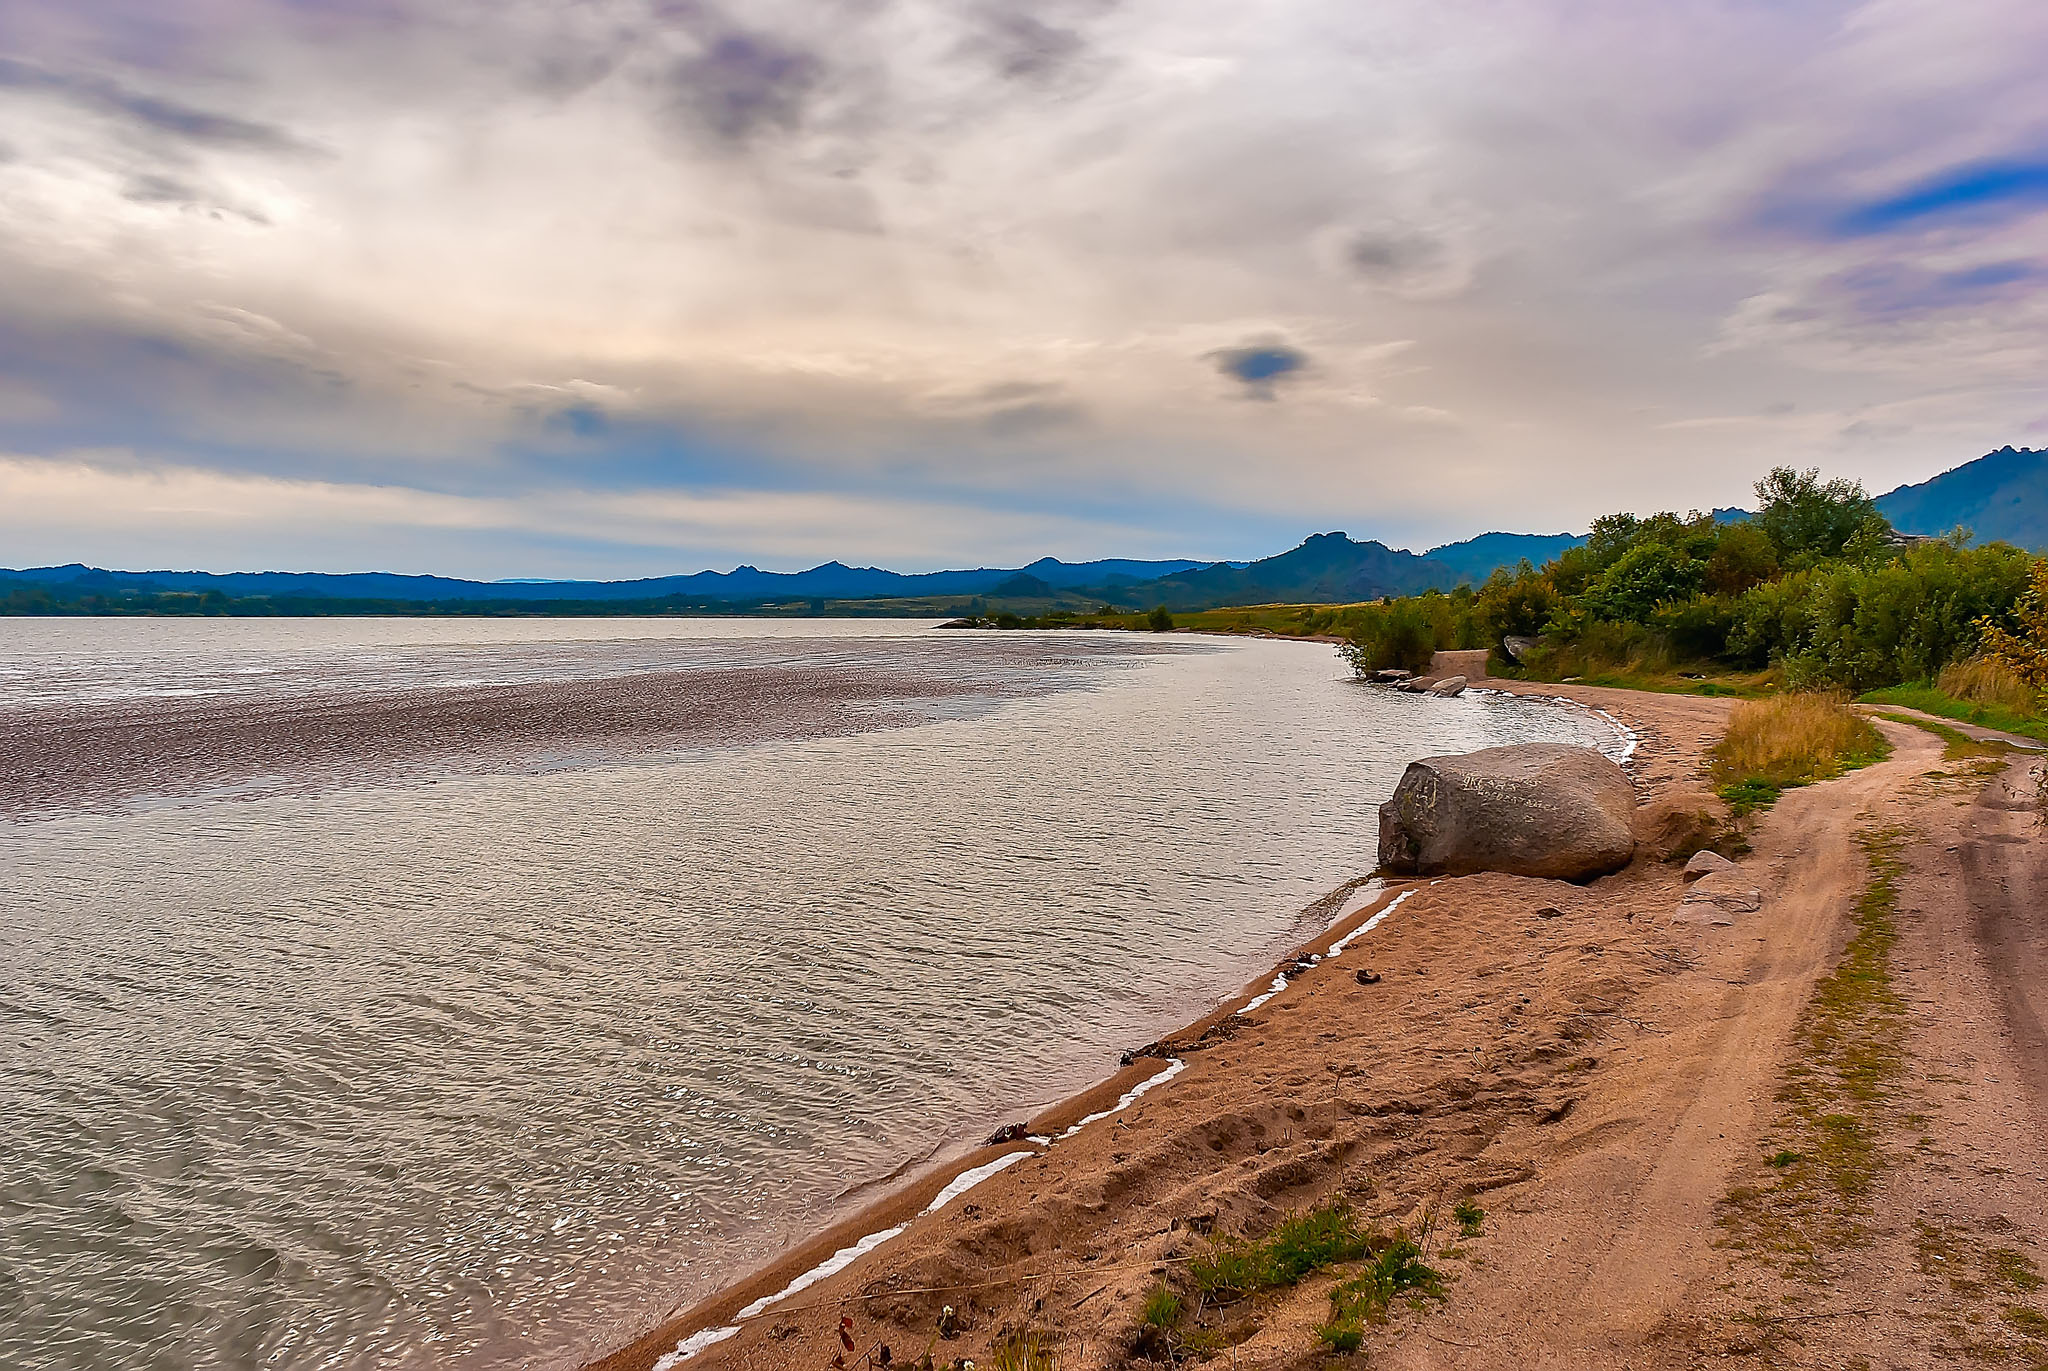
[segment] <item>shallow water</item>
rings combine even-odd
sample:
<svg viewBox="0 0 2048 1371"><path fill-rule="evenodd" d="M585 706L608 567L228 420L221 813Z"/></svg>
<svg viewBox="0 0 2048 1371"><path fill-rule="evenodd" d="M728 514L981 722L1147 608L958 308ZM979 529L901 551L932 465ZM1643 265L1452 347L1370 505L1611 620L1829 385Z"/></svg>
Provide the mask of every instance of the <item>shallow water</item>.
<svg viewBox="0 0 2048 1371"><path fill-rule="evenodd" d="M0 1366L19 1367L449 1367L569 1365L733 1275L845 1203L849 1186L963 1142L1112 1070L1118 1052L1197 1015L1328 919L1302 911L1372 865L1376 807L1413 756L1542 737L1615 746L1612 730L1584 711L1487 695L1444 702L1357 687L1325 645L1173 636L968 634L895 621L10 621L0 621L0 711L123 704L182 690L270 696L779 665L945 681L950 691L905 701L881 727L474 774L383 776L233 802L163 797L118 813L51 812L0 827Z"/></svg>

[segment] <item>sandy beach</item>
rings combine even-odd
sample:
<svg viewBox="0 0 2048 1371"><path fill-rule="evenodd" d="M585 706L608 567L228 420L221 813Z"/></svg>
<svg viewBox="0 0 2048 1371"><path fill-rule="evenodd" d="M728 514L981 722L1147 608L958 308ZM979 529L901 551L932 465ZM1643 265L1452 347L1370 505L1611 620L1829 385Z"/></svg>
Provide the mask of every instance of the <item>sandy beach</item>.
<svg viewBox="0 0 2048 1371"><path fill-rule="evenodd" d="M1444 1298L1398 1306L1357 1356L1395 1367L1680 1367L1700 1364L1920 1366L2031 1349L2033 1266L2048 1230L2037 1203L2048 1180L2048 948L2039 896L2048 867L2038 754L1946 757L1942 740L1914 726L1886 721L1890 760L1784 797L1755 827L1740 867L1762 907L1715 918L1688 904L1678 866L1649 857L1586 887L1486 874L1399 886L1300 950L1305 963L1137 1055L1121 1073L907 1187L593 1363L593 1369L825 1366L852 1340L845 1362L981 1362L1027 1338L1071 1368L1131 1365L1146 1297L1222 1236L1263 1234L1282 1216L1342 1197L1380 1230L1414 1234L1444 1278ZM1641 831L1705 801L1700 757L1726 721L1725 700L1550 686L1635 728ZM1241 1366L1319 1366L1333 1273L1213 1311L1211 1352ZM1879 945L1888 999L1859 1031L1899 1062L1896 1078L1832 1114L1801 1110L1845 1032L1826 1015L1839 961ZM1860 1182L1815 1188L1796 1136L1816 1118L1855 1123ZM1462 1199L1485 1211L1462 1237L1448 1212ZM1871 913L1875 873L1896 913Z"/></svg>

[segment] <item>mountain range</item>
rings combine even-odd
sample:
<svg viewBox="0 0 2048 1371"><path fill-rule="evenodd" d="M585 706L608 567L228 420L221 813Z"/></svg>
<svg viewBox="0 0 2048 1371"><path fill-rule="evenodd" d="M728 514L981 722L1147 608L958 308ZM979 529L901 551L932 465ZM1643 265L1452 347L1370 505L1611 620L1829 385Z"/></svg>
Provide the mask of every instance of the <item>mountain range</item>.
<svg viewBox="0 0 2048 1371"><path fill-rule="evenodd" d="M2037 552L2048 551L2048 451L2007 446L1921 483L1903 486L1876 499L1877 508L1900 532L1940 536L1962 526L1978 541L2003 541Z"/></svg>
<svg viewBox="0 0 2048 1371"><path fill-rule="evenodd" d="M671 610L692 605L734 609L799 602L919 601L918 610L932 610L935 601L981 599L1055 602L1064 607L1096 602L1177 610L1261 603L1341 603L1481 582L1496 569L1526 560L1538 566L1584 540L1583 535L1490 532L1416 553L1327 531L1286 552L1248 563L1115 559L1070 563L1047 557L1018 568L982 568L909 574L833 561L796 573L765 572L745 564L732 570L622 581L481 581L375 572L342 574L281 572L111 571L78 564L0 572L0 590L36 589L59 601L179 592L296 601L355 601L367 613L372 607L501 605L532 612L578 612L574 605L615 613L629 605ZM1941 535L1963 525L1980 541L2000 539L2034 550L2048 550L2048 452L2008 446L1918 484L1903 486L1876 499L1877 508L1902 532ZM1714 511L1718 518L1746 517L1733 509Z"/></svg>

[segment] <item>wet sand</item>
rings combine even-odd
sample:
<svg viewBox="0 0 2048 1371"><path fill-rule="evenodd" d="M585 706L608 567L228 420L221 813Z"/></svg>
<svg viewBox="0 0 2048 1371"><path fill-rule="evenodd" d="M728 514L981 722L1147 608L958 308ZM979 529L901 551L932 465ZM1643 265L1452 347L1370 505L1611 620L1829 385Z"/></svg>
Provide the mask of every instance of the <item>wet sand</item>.
<svg viewBox="0 0 2048 1371"><path fill-rule="evenodd" d="M841 735L917 721L909 702L1017 692L1014 688L834 666L741 668L649 673L581 680L275 697L225 695L14 709L0 723L0 819L23 819L73 811L107 811L138 801L311 793L336 786L641 758L688 748Z"/></svg>
<svg viewBox="0 0 2048 1371"><path fill-rule="evenodd" d="M2039 1059L2040 988L2026 979L2042 948L2040 762L2031 756L1945 769L1939 743L1913 727L1882 725L1897 750L1889 762L1786 796L1756 829L1742 867L1764 906L1723 924L1673 921L1684 889L1676 866L1647 859L1589 886L1487 875L1417 885L1383 923L1246 1013L1226 1009L1168 1039L1096 1089L1028 1121L1028 1136L964 1156L593 1364L600 1371L669 1367L818 1367L838 1353L843 1318L860 1353L888 1345L898 1361L981 1359L1020 1334L1041 1341L1066 1369L1133 1365L1145 1296L1208 1246L1207 1234L1262 1233L1281 1215L1342 1195L1380 1227L1423 1233L1449 1297L1369 1331L1364 1357L1397 1367L1688 1367L1700 1364L1936 1366L1954 1362L1959 1328L2011 1320L1983 1280L1951 1281L1918 1250L1930 1213L1986 1250L2048 1251L2038 1200L2048 1176L2048 1114ZM1791 1276L1768 1255L1726 1245L1720 1220L1738 1187L1761 1183L1777 1102L1815 986L1839 958L1870 869L1857 839L1876 823L1906 831L1905 931L1897 958L1913 1065L1911 1136L1884 1139L1886 1165L1858 1241ZM1578 688L1564 693L1614 713L1643 736L1633 764L1648 825L1659 809L1699 802L1701 753L1726 721L1725 701ZM1247 1303L1229 1338L1233 1366L1318 1366L1332 1278L1324 1275ZM1462 1197L1487 1210L1482 1237L1456 1238L1444 1211ZM771 1298L845 1248L902 1229L779 1301ZM1008 1159L968 1192L924 1214L947 1181ZM1067 1138L1060 1133L1148 1079L1158 1087ZM1401 890L1303 950L1324 953ZM959 1331L939 1339L940 1310L952 1307Z"/></svg>

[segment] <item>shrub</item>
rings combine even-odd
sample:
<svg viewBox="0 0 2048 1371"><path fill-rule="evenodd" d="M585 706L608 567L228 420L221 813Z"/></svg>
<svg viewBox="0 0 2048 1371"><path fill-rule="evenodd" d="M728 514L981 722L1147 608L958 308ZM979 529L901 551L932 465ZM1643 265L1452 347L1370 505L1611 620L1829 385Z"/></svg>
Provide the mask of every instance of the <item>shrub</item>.
<svg viewBox="0 0 2048 1371"><path fill-rule="evenodd" d="M1147 617L1147 624L1152 632L1167 632L1172 630L1174 626L1174 621L1170 612L1162 605L1151 610Z"/></svg>
<svg viewBox="0 0 2048 1371"><path fill-rule="evenodd" d="M2031 567L2028 588L2015 602L2009 625L1988 617L1979 622L1986 654L2021 680L2038 688L2048 689L2048 561Z"/></svg>

